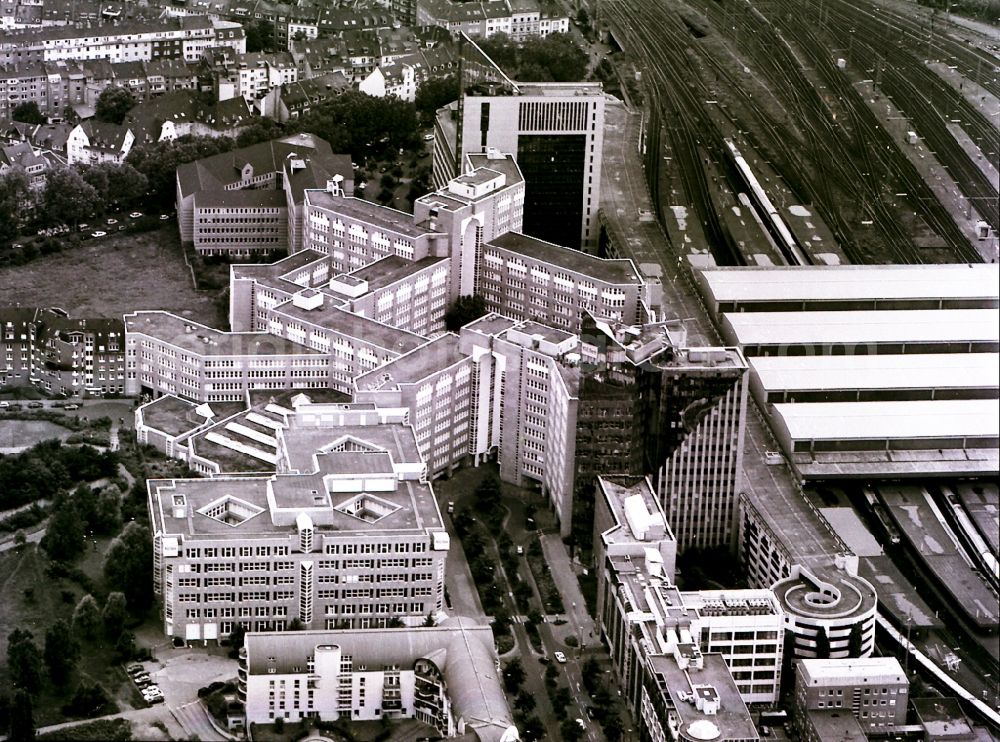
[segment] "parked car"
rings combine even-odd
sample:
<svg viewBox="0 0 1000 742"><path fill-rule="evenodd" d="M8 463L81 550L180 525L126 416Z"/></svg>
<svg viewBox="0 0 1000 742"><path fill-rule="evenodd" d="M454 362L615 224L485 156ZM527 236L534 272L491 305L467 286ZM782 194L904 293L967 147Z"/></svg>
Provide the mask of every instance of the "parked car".
<svg viewBox="0 0 1000 742"><path fill-rule="evenodd" d="M106 224L110 226L116 225L118 222L118 220L114 218L109 218L106 220Z"/></svg>
<svg viewBox="0 0 1000 742"><path fill-rule="evenodd" d="M455 509L454 502L450 501L447 504L447 512L452 515L455 511Z"/></svg>
<svg viewBox="0 0 1000 742"><path fill-rule="evenodd" d="M28 403L28 408L38 409L39 408L43 408L44 406L43 402L37 401L33 401Z"/></svg>
<svg viewBox="0 0 1000 742"><path fill-rule="evenodd" d="M150 685L145 688L141 691L144 697L158 695L163 696L162 692L158 686L154 685Z"/></svg>
<svg viewBox="0 0 1000 742"><path fill-rule="evenodd" d="M133 676L133 680L138 686L143 687L149 686L153 684L151 679L149 675L145 673L141 673Z"/></svg>
<svg viewBox="0 0 1000 742"><path fill-rule="evenodd" d="M6 409L10 407L10 403L7 401L0 401L0 409Z"/></svg>
<svg viewBox="0 0 1000 742"><path fill-rule="evenodd" d="M89 235L93 238L101 238L107 236L107 232L99 230L94 232Z"/></svg>
<svg viewBox="0 0 1000 742"><path fill-rule="evenodd" d="M133 675L145 672L145 668L141 664L137 663L131 663L125 667L126 672L131 675Z"/></svg>
<svg viewBox="0 0 1000 742"><path fill-rule="evenodd" d="M140 212L133 212L129 214L129 218L136 219L140 218L144 215Z"/></svg>
<svg viewBox="0 0 1000 742"><path fill-rule="evenodd" d="M171 217L167 214L161 214L159 217L160 220L167 220Z"/></svg>
<svg viewBox="0 0 1000 742"><path fill-rule="evenodd" d="M80 405L75 403L64 404L64 409L67 410L75 410L80 408Z"/></svg>
<svg viewBox="0 0 1000 742"><path fill-rule="evenodd" d="M582 731L586 731L586 725L583 719L581 718L577 718L575 719L576 723Z"/></svg>
<svg viewBox="0 0 1000 742"><path fill-rule="evenodd" d="M519 545L516 548L516 554L519 556L524 554L524 550L523 546Z"/></svg>
<svg viewBox="0 0 1000 742"><path fill-rule="evenodd" d="M560 651L554 652L554 657L556 661L564 665L567 661L566 655Z"/></svg>
<svg viewBox="0 0 1000 742"><path fill-rule="evenodd" d="M435 137L434 138L434 134L427 134L423 136L424 141L433 141Z"/></svg>
<svg viewBox="0 0 1000 742"><path fill-rule="evenodd" d="M81 223L78 228L81 232L87 231L90 227L89 228L89 224L83 223Z"/></svg>

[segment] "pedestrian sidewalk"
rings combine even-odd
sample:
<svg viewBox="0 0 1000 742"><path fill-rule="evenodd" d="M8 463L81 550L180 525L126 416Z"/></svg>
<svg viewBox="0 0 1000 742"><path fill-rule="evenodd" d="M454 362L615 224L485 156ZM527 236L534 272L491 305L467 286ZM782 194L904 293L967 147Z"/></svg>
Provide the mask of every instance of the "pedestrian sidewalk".
<svg viewBox="0 0 1000 742"><path fill-rule="evenodd" d="M577 566L572 563L565 545L558 534L548 534L541 537L542 548L553 579L564 603L565 617L569 624L578 631L584 642L590 643L595 629L594 619L587 613L586 604L577 579Z"/></svg>

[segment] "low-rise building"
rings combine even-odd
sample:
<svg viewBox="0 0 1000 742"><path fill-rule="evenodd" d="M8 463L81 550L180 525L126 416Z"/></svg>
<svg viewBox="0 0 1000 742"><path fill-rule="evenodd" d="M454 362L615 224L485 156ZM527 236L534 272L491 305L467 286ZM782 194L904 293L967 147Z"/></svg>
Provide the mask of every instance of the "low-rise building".
<svg viewBox="0 0 1000 742"><path fill-rule="evenodd" d="M801 659L796 662L795 695L796 719L805 740L820 742L831 738L822 734L824 725L830 725L829 714L836 713L852 716L866 734L885 734L906 723L909 682L903 669L896 657L869 657L841 659ZM812 720L814 716L819 720L818 727Z"/></svg>
<svg viewBox="0 0 1000 742"><path fill-rule="evenodd" d="M301 213L306 189L335 187L338 192L353 193L353 171L349 156L333 154L327 142L311 134L297 134L224 153L183 165L177 169L177 211L181 240L193 243L196 250L205 255L244 255L301 249Z"/></svg>
<svg viewBox="0 0 1000 742"><path fill-rule="evenodd" d="M238 623L250 631L284 630L292 624L315 629L383 627L396 621L417 626L444 607L444 562L450 544L412 430L401 415L381 412L369 405L305 404L281 412L281 422L248 416L236 430L261 445L273 444L275 475L148 481L149 509L154 538L154 588L164 602L164 633L189 640L224 639ZM219 432L212 441L236 451L245 446Z"/></svg>
<svg viewBox="0 0 1000 742"><path fill-rule="evenodd" d="M135 137L130 127L126 124L118 125L90 119L74 127L71 131L66 146L68 164L79 164L90 165L103 163L122 164L131 150Z"/></svg>
<svg viewBox="0 0 1000 742"><path fill-rule="evenodd" d="M278 719L369 720L414 718L431 726L444 738L459 737L487 742L515 742L519 739L496 669L498 662L490 627L472 624L468 619L456 618L433 627L355 631L272 633L248 633L241 654L238 678L240 695L245 699L248 723L269 724Z"/></svg>
<svg viewBox="0 0 1000 742"><path fill-rule="evenodd" d="M537 0L490 0L478 3L462 3L449 0L417 0L415 8L415 20L417 26L439 26L455 34L464 33L471 38L487 38L500 33L508 35L515 41L520 42L533 37L543 37L552 33L569 31L569 19L564 16L551 16L543 11Z"/></svg>

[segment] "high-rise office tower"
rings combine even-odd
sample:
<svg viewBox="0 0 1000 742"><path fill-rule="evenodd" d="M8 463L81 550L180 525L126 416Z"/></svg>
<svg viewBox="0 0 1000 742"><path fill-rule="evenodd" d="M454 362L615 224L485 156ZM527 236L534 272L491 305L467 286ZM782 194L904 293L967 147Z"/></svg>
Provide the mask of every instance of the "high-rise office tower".
<svg viewBox="0 0 1000 742"><path fill-rule="evenodd" d="M453 126L439 126L435 143L435 177L438 187L457 174L439 163L462 163L466 154L482 152L489 148L513 153L525 180L524 233L566 247L595 251L598 240L597 212L600 200L600 180L604 119L604 96L601 83L527 83L511 81L471 40L462 35L462 90Z"/></svg>
<svg viewBox="0 0 1000 742"><path fill-rule="evenodd" d="M680 551L692 546L707 547L732 544L734 538L743 448L747 396L746 361L736 348L692 348L686 346L686 336L680 323L661 323L636 327L584 318L580 349L581 377L577 412L576 483L578 493L593 486L596 475L611 473L650 475ZM586 507L589 497L578 496L577 507Z"/></svg>

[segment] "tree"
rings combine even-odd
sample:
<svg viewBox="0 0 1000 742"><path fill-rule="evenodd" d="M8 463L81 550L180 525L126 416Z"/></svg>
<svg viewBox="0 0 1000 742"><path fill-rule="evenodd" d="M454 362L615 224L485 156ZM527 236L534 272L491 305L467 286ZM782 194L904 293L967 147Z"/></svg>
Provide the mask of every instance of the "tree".
<svg viewBox="0 0 1000 742"><path fill-rule="evenodd" d="M63 715L89 718L117 711L117 705L113 702L105 689L100 683L83 681L77 688L70 702L62 707Z"/></svg>
<svg viewBox="0 0 1000 742"><path fill-rule="evenodd" d="M176 169L180 165L233 149L235 141L228 137L199 137L187 135L179 138L142 146L133 147L125 161L148 179L147 189L153 203L163 208L170 208L174 203L176 184Z"/></svg>
<svg viewBox="0 0 1000 742"><path fill-rule="evenodd" d="M293 617L289 622L287 626L287 631L299 631L304 630L305 626L299 617Z"/></svg>
<svg viewBox="0 0 1000 742"><path fill-rule="evenodd" d="M245 26L246 47L248 53L274 50L275 42L275 31L273 23L263 19L259 19L250 23Z"/></svg>
<svg viewBox="0 0 1000 742"><path fill-rule="evenodd" d="M42 197L42 208L46 218L51 223L61 223L76 224L91 217L99 205L99 198L96 189L82 178L79 172L69 166L52 170L48 175Z"/></svg>
<svg viewBox="0 0 1000 742"><path fill-rule="evenodd" d="M485 300L480 296L475 295L471 296L459 296L447 310L445 316L446 330L457 333L462 327L486 314L487 310Z"/></svg>
<svg viewBox="0 0 1000 742"><path fill-rule="evenodd" d="M518 689L525 679L525 672L522 664L519 659L512 659L506 666L503 672L504 684L507 691L511 693Z"/></svg>
<svg viewBox="0 0 1000 742"><path fill-rule="evenodd" d="M21 169L11 169L0 177L0 248L8 248L18 233L18 228L21 222L25 204L29 201L31 193L28 180L26 175Z"/></svg>
<svg viewBox="0 0 1000 742"><path fill-rule="evenodd" d="M39 109L37 102L33 101L27 101L14 107L10 114L13 121L39 125L47 122L46 116Z"/></svg>
<svg viewBox="0 0 1000 742"><path fill-rule="evenodd" d="M136 657L137 651L134 634L128 631L122 631L117 638L115 646L115 654L117 662L127 662Z"/></svg>
<svg viewBox="0 0 1000 742"><path fill-rule="evenodd" d="M423 82L417 90L415 97L415 106L418 114L424 122L432 122L438 109L458 99L460 86L457 75L449 75L444 77L430 78Z"/></svg>
<svg viewBox="0 0 1000 742"><path fill-rule="evenodd" d="M25 545L27 540L25 535L23 531L19 529L15 532L14 540L15 546L19 549Z"/></svg>
<svg viewBox="0 0 1000 742"><path fill-rule="evenodd" d="M19 690L14 694L10 715L9 734L8 738L9 742L32 742L35 738L35 730L33 714L32 695L25 690Z"/></svg>
<svg viewBox="0 0 1000 742"><path fill-rule="evenodd" d="M284 133L284 127L278 122L270 118L265 117L261 117L254 120L252 124L242 129L237 136L236 141L236 146L242 148L281 137Z"/></svg>
<svg viewBox="0 0 1000 742"><path fill-rule="evenodd" d="M51 678L56 685L62 686L67 682L75 666L80 654L80 645L73 635L72 628L65 619L60 618L46 630L44 648L44 659Z"/></svg>
<svg viewBox="0 0 1000 742"><path fill-rule="evenodd" d="M850 631L848 643L848 657L853 658L858 658L862 656L863 640L863 636L861 624L855 622Z"/></svg>
<svg viewBox="0 0 1000 742"><path fill-rule="evenodd" d="M102 621L104 626L105 633L109 639L117 638L122 632L128 615L125 595L121 592L111 592L108 596L101 614Z"/></svg>
<svg viewBox="0 0 1000 742"><path fill-rule="evenodd" d="M522 44L519 54L519 67L517 79L523 81L577 82L585 78L588 64L588 56L573 40L567 33L554 33L544 37L531 37Z"/></svg>
<svg viewBox="0 0 1000 742"><path fill-rule="evenodd" d="M96 600L90 593L82 597L75 608L73 615L73 629L88 640L96 637L101 627L101 615Z"/></svg>
<svg viewBox="0 0 1000 742"><path fill-rule="evenodd" d="M530 713L536 706L536 699L531 693L526 690L522 690L517 693L514 704L517 709L523 713Z"/></svg>
<svg viewBox="0 0 1000 742"><path fill-rule="evenodd" d="M474 492L475 502L475 508L481 512L494 512L499 508L501 495L501 487L500 482L495 472L490 471L484 479L477 486Z"/></svg>
<svg viewBox="0 0 1000 742"><path fill-rule="evenodd" d="M102 490L96 495L93 512L87 522L90 530L97 534L104 535L112 535L117 533L121 527L122 521L120 504L121 500L121 494L113 484Z"/></svg>
<svg viewBox="0 0 1000 742"><path fill-rule="evenodd" d="M30 693L37 693L41 686L42 678L40 672L41 656L31 631L16 628L8 637L7 660L8 669L14 686Z"/></svg>
<svg viewBox="0 0 1000 742"><path fill-rule="evenodd" d="M828 635L824 627L820 626L817 631L816 638L816 658L821 659L825 659L830 657L830 643Z"/></svg>
<svg viewBox="0 0 1000 742"><path fill-rule="evenodd" d="M11 704L10 697L5 693L0 694L0 734L5 734L9 731L11 708Z"/></svg>
<svg viewBox="0 0 1000 742"><path fill-rule="evenodd" d="M152 590L153 569L152 558L152 538L148 529L136 522L130 522L116 539L112 542L105 559L103 571L108 587L124 593L129 610L134 614L144 611L151 605L153 597Z"/></svg>
<svg viewBox="0 0 1000 742"><path fill-rule="evenodd" d="M102 91L97 100L95 110L95 117L100 121L121 125L129 111L134 107L136 102L132 93L126 88L115 85L106 88Z"/></svg>
<svg viewBox="0 0 1000 742"><path fill-rule="evenodd" d="M52 512L45 534L42 538L40 544L43 549L53 561L70 562L79 557L83 550L84 544L84 523L74 502L64 493L57 496L52 508Z"/></svg>
<svg viewBox="0 0 1000 742"><path fill-rule="evenodd" d="M582 737L583 731L573 718L565 718L561 724L560 728L562 739L566 742L577 742Z"/></svg>

